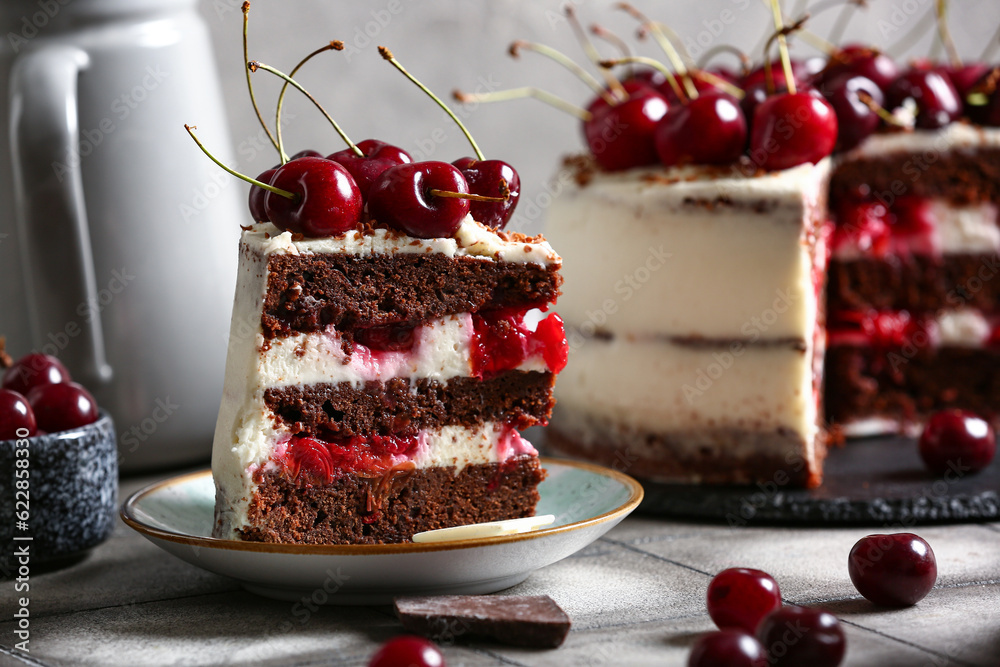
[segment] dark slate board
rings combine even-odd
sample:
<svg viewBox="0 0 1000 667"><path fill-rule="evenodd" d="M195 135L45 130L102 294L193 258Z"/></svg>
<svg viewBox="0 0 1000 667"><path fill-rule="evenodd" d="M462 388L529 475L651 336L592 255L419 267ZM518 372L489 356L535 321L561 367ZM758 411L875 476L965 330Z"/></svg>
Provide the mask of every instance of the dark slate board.
<svg viewBox="0 0 1000 667"><path fill-rule="evenodd" d="M811 490L780 488L773 484L717 486L699 486L643 482L645 497L637 512L668 517L718 521L734 526L759 525L852 525L902 528L921 524L990 521L1000 520L1000 461L995 460L991 466L976 474L949 475L945 478L933 475L924 468L913 439L898 437L856 439L831 450L827 459L822 487Z"/></svg>

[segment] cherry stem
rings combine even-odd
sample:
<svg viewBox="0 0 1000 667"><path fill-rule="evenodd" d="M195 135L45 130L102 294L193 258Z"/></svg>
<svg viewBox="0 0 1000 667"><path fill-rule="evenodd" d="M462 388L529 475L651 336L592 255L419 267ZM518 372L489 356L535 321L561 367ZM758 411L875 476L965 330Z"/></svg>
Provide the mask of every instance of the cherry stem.
<svg viewBox="0 0 1000 667"><path fill-rule="evenodd" d="M603 60L598 64L603 68L608 68L620 65L629 64L643 64L652 67L664 75L674 92L682 103L686 103L688 99L684 92L681 88L673 72L664 64L652 58L641 56L631 56L617 59Z"/></svg>
<svg viewBox="0 0 1000 667"><path fill-rule="evenodd" d="M534 87L520 87L517 88L486 93L465 93L459 90L453 91L452 95L457 101L467 104L483 102L493 102L524 98L534 98L553 107L575 116L584 121L591 121L592 115L589 111L568 102L547 91Z"/></svg>
<svg viewBox="0 0 1000 667"><path fill-rule="evenodd" d="M799 37L820 52L828 56L834 54L837 50L836 44L799 25L797 32ZM807 14L804 17L812 16Z"/></svg>
<svg viewBox="0 0 1000 667"><path fill-rule="evenodd" d="M810 15L806 14L790 26L785 26L770 35L764 46L765 78L767 89L769 94L774 92L775 88L771 70L770 49L773 42L782 35L788 35L794 32L800 31ZM836 50L834 46L834 50L830 52L831 59L835 58Z"/></svg>
<svg viewBox="0 0 1000 667"><path fill-rule="evenodd" d="M631 4L626 2L619 2L615 7L624 11L640 22L640 38L644 36L647 32L652 35L654 39L667 56L677 73L682 79L688 98L693 99L698 98L698 93L688 73L687 67L671 41L664 32L665 26L659 22L653 21Z"/></svg>
<svg viewBox="0 0 1000 667"><path fill-rule="evenodd" d="M405 69L395 58L390 50L383 46L379 46L378 50L383 59L389 62L407 78L434 100L459 127L469 142L479 161L485 160L485 156L464 124L450 108L436 95L428 88Z"/></svg>
<svg viewBox="0 0 1000 667"><path fill-rule="evenodd" d="M253 108L258 119L268 138L274 147L281 152L277 141L265 121L256 101L250 73L248 69L246 72L246 79L250 97ZM248 62L248 29L250 2L246 1L242 3L243 23L242 37L243 53L243 58L244 62Z"/></svg>
<svg viewBox="0 0 1000 667"><path fill-rule="evenodd" d="M947 0L937 0L936 5L936 18L939 38L948 53L951 64L954 68L961 68L963 64L949 29L947 19Z"/></svg>
<svg viewBox="0 0 1000 667"><path fill-rule="evenodd" d="M741 88L718 76L704 70L692 69L690 72L692 77L702 80L738 99L743 99L746 93Z"/></svg>
<svg viewBox="0 0 1000 667"><path fill-rule="evenodd" d="M736 47L731 45L723 44L708 49L698 62L698 68L704 70L713 57L720 53L732 53L737 57L740 63L741 72L744 76L750 72L752 68L752 61L748 55Z"/></svg>
<svg viewBox="0 0 1000 667"><path fill-rule="evenodd" d="M867 0L848 0L843 5L829 36L827 42L834 44L841 43L845 32L850 21L857 13L853 8L863 8L868 9Z"/></svg>
<svg viewBox="0 0 1000 667"><path fill-rule="evenodd" d="M898 127L907 127L906 124L897 119L893 114L880 105L865 91L858 91L858 99L883 120L886 124Z"/></svg>
<svg viewBox="0 0 1000 667"><path fill-rule="evenodd" d="M493 197L480 195L469 193L462 193L450 191L446 191L437 189L430 189L429 192L432 196L447 198L464 199L472 201L496 203L504 202L509 199L509 189L506 197Z"/></svg>
<svg viewBox="0 0 1000 667"><path fill-rule="evenodd" d="M220 161L207 149L193 132L198 127L185 124L184 127L189 134L201 150L217 165L230 174L242 180L271 192L294 201L300 198L297 194L284 190L237 172Z"/></svg>
<svg viewBox="0 0 1000 667"><path fill-rule="evenodd" d="M567 3L564 10L568 21L577 39L589 60L596 65L602 59L580 23L572 4ZM620 81L608 69L601 69L607 86L612 92L614 96L620 100L628 99L628 95Z"/></svg>
<svg viewBox="0 0 1000 667"><path fill-rule="evenodd" d="M620 101L610 94L596 78L567 56L553 48L542 44L520 40L512 43L507 51L512 58L518 58L521 50L529 50L549 58L570 71L585 83L607 103L612 106L617 105Z"/></svg>
<svg viewBox="0 0 1000 667"><path fill-rule="evenodd" d="M289 76L272 67L256 61L252 61L248 63L248 68L255 73L259 68L281 78L296 88L310 100L325 117L335 130L346 143L351 146L359 157L365 156L347 136L342 129L317 100L296 81ZM282 164L287 163L287 159L282 150ZM279 144L281 143L280 124L279 122L278 129ZM280 112L281 108L279 105L277 115L280 120Z"/></svg>
<svg viewBox="0 0 1000 667"><path fill-rule="evenodd" d="M787 90L789 94L797 94L786 38L784 31L783 19L779 0L770 0L778 42L779 51L786 81ZM766 75L771 74L769 65L766 69ZM765 56L768 51L765 47ZM773 83L772 81L769 88Z"/></svg>
<svg viewBox="0 0 1000 667"><path fill-rule="evenodd" d="M610 44L619 52L621 57L628 57L632 55L631 51L627 43L616 34L600 25L595 23L590 26L590 32L597 38L602 39ZM633 70L630 66L629 75L634 74Z"/></svg>

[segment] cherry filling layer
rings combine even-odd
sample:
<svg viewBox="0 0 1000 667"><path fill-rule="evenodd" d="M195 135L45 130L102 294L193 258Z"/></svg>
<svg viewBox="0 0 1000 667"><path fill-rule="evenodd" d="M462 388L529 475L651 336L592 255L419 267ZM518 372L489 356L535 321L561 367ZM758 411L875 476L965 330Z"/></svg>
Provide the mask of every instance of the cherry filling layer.
<svg viewBox="0 0 1000 667"><path fill-rule="evenodd" d="M938 322L935 318L925 314L914 314L904 310L896 311L880 311L872 309L867 311L836 311L828 314L828 345L869 347L879 350L892 350L911 347L917 350L941 345L942 332ZM984 331L972 332L964 345L991 347L1000 346L1000 318L983 318Z"/></svg>
<svg viewBox="0 0 1000 667"><path fill-rule="evenodd" d="M526 309L483 311L473 315L473 327L474 331L471 348L472 375L479 378L488 378L518 367L528 358L541 357L550 372L558 373L566 366L568 355L568 343L562 319L554 313L539 321L533 330L525 322Z"/></svg>
<svg viewBox="0 0 1000 667"><path fill-rule="evenodd" d="M877 257L919 255L936 256L941 254L941 245L931 207L931 201L925 198L906 196L897 198L889 207L878 201L852 201L840 203L835 212L836 227L832 242L833 255L854 251Z"/></svg>

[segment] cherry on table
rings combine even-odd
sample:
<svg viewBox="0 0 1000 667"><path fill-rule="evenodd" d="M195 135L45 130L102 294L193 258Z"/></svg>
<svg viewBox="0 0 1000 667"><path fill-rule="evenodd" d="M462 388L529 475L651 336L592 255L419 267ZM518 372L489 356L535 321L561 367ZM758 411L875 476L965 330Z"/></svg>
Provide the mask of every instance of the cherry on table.
<svg viewBox="0 0 1000 667"><path fill-rule="evenodd" d="M97 420L99 413L97 402L85 388L74 382L38 386L29 393L27 398L34 412L38 428L51 433L77 428L92 423Z"/></svg>
<svg viewBox="0 0 1000 667"><path fill-rule="evenodd" d="M698 164L725 164L735 161L742 153L746 144L747 124L741 108L731 96L719 90L705 92L689 103L671 106L657 127L655 135L656 149L661 162L667 166L689 163Z"/></svg>
<svg viewBox="0 0 1000 667"><path fill-rule="evenodd" d="M600 98L590 105L591 118L583 123L584 134L587 144L599 165L606 170L615 171L657 163L657 158L654 142L654 135L657 124L667 111L668 103L661 93L644 86L640 86L631 92L628 99L612 106Z"/></svg>
<svg viewBox="0 0 1000 667"><path fill-rule="evenodd" d="M692 647L687 663L688 667L767 667L768 661L764 648L754 636L739 630L727 629L708 633L700 637Z"/></svg>
<svg viewBox="0 0 1000 667"><path fill-rule="evenodd" d="M756 109L751 128L750 147L751 160L766 169L773 170L790 168L808 162L814 163L831 154L837 140L838 128L836 114L828 102L808 92L798 92L773 95L762 102Z"/></svg>
<svg viewBox="0 0 1000 667"><path fill-rule="evenodd" d="M768 615L761 623L755 635L768 653L772 667L837 667L843 659L846 648L846 639L838 619L830 613L815 609L790 605L786 605Z"/></svg>
<svg viewBox="0 0 1000 667"><path fill-rule="evenodd" d="M383 644L370 660L369 667L446 667L444 657L435 644L420 637L408 635L403 635L394 638Z"/></svg>
<svg viewBox="0 0 1000 667"><path fill-rule="evenodd" d="M878 605L890 607L912 606L924 598L934 585L937 575L936 557L929 544L917 535L906 533L869 535L860 539L851 550L848 561L849 575L856 588L865 598Z"/></svg>
<svg viewBox="0 0 1000 667"><path fill-rule="evenodd" d="M418 238L433 238L453 236L470 210L470 200L460 198L436 196L430 190L468 194L469 190L463 174L454 166L445 162L429 161L397 165L383 172L373 184L369 193L368 207L370 216L375 220Z"/></svg>
<svg viewBox="0 0 1000 667"><path fill-rule="evenodd" d="M19 359L4 372L0 386L26 396L34 387L49 384L57 384L70 381L70 374L66 368L56 357L39 353L31 353Z"/></svg>
<svg viewBox="0 0 1000 667"><path fill-rule="evenodd" d="M996 436L994 430L989 422L972 412L958 409L948 409L932 414L923 428L919 441L919 452L926 466L935 473L942 474L954 469L958 474L969 472L974 473L980 471L992 462L996 449Z"/></svg>
<svg viewBox="0 0 1000 667"><path fill-rule="evenodd" d="M781 596L777 582L768 574L760 570L748 568L729 568L718 573L709 584L707 591L707 607L709 615L720 629L735 628L751 633L755 632L762 619L774 610L781 607Z"/></svg>
<svg viewBox="0 0 1000 667"><path fill-rule="evenodd" d="M876 83L864 76L846 72L825 82L823 88L824 97L833 108L837 118L838 128L837 149L843 151L851 149L876 131L881 121L879 115L861 99L861 94L866 94L874 104L880 107L884 106L884 97L882 91Z"/></svg>
<svg viewBox="0 0 1000 667"><path fill-rule="evenodd" d="M464 175L471 193L491 197L504 197L506 187L507 199L502 202L470 201L470 212L473 219L489 227L503 229L509 221L517 205L520 194L520 180L517 171L507 163L499 160L477 160L471 157L463 157L451 163ZM507 185L501 188L501 180Z"/></svg>
<svg viewBox="0 0 1000 667"><path fill-rule="evenodd" d="M364 153L363 157L359 156L350 148L330 154L327 159L332 160L344 166L354 179L360 191L363 198L367 199L372 183L387 169L393 166L413 162L412 157L404 150L388 143L373 139L367 139L358 143L357 147Z"/></svg>
<svg viewBox="0 0 1000 667"><path fill-rule="evenodd" d="M957 91L950 80L936 70L911 69L898 77L889 87L886 92L887 107L891 110L901 106L909 99L914 101L917 107L916 126L925 129L934 129L943 127L958 119L963 110Z"/></svg>
<svg viewBox="0 0 1000 667"><path fill-rule="evenodd" d="M363 201L357 185L347 170L339 164L321 157L303 157L289 162L277 169L270 184L297 195L295 200L270 192L263 199L268 220L281 229L313 238L336 235L357 227L360 222L363 208Z"/></svg>
<svg viewBox="0 0 1000 667"><path fill-rule="evenodd" d="M269 192L258 186L251 184L248 199L248 204L252 219L256 222L264 222L268 221L267 213L264 204L266 196ZM263 171L255 179L270 185L277 168L277 167Z"/></svg>
<svg viewBox="0 0 1000 667"><path fill-rule="evenodd" d="M7 389L0 389L0 440L6 440L21 437L30 437L36 434L37 425L34 413L27 399L21 394L15 391ZM26 429L27 433L17 434L20 429Z"/></svg>

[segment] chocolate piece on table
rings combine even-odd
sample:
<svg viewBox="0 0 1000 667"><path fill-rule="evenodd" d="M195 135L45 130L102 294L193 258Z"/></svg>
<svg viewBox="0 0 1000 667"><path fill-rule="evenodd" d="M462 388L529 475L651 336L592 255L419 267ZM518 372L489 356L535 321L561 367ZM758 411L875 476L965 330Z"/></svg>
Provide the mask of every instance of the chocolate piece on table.
<svg viewBox="0 0 1000 667"><path fill-rule="evenodd" d="M544 648L555 648L562 644L570 629L570 618L549 596L499 596L457 595L395 598L395 612L406 630L440 642L450 642L468 637L487 638L511 645Z"/></svg>

